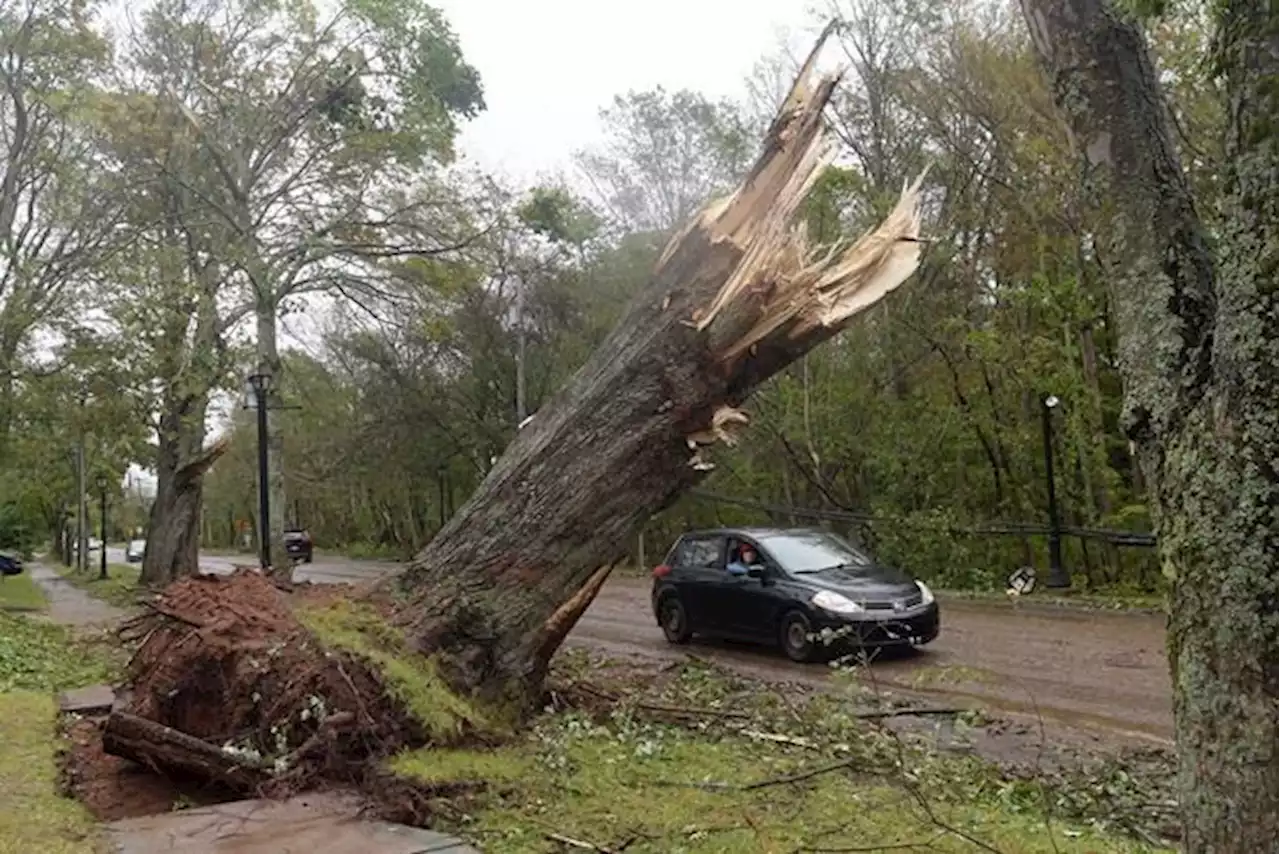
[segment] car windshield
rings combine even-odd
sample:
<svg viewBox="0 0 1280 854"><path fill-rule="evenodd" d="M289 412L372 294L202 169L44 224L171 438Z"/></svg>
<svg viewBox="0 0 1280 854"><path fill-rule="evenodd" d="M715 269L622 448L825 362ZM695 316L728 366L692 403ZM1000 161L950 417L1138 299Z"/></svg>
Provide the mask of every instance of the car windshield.
<svg viewBox="0 0 1280 854"><path fill-rule="evenodd" d="M841 567L868 567L872 565L871 559L837 536L826 532L790 532L785 534L768 535L760 538L760 542L783 568L790 572L801 574Z"/></svg>

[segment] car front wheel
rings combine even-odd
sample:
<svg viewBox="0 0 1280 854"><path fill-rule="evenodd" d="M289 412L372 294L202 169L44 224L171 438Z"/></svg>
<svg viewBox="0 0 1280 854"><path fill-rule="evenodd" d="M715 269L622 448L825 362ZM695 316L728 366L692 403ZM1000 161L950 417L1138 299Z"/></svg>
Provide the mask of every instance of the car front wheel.
<svg viewBox="0 0 1280 854"><path fill-rule="evenodd" d="M791 660L802 663L810 661L813 657L814 645L811 639L812 629L809 619L802 613L798 611L792 611L783 618L780 627L780 643L784 652Z"/></svg>
<svg viewBox="0 0 1280 854"><path fill-rule="evenodd" d="M690 640L692 633L686 610L680 600L674 596L668 596L662 600L659 610L659 621L667 641L673 644L684 644Z"/></svg>

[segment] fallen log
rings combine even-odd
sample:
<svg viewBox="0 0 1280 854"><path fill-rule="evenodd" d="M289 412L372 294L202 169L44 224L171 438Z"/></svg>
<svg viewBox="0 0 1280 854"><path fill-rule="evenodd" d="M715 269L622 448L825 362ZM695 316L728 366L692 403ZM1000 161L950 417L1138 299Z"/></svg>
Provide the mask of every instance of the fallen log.
<svg viewBox="0 0 1280 854"><path fill-rule="evenodd" d="M743 184L730 196L713 202L668 243L645 289L633 301L622 320L568 384L523 428L474 494L396 582L402 603L395 616L421 652L432 655L454 689L520 708L535 708L548 661L633 540L633 531L651 515L669 505L714 467L713 446L734 443L734 433L750 421L740 406L759 384L844 328L855 315L880 300L915 272L920 256L919 180L904 189L900 202L882 225L851 245L817 253L794 220L798 208L836 150L821 116L838 78L813 79L818 42L767 133L762 152Z"/></svg>
<svg viewBox="0 0 1280 854"><path fill-rule="evenodd" d="M239 791L251 791L269 778L269 770L261 760L231 752L170 727L132 714L117 711L108 716L102 735L103 749L106 753L133 761L154 771L179 772L204 780L222 784Z"/></svg>

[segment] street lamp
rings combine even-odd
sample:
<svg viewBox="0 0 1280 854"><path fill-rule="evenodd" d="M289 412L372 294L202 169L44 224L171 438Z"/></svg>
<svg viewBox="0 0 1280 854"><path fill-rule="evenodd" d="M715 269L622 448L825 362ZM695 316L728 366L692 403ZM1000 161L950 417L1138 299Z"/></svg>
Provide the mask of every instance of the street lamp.
<svg viewBox="0 0 1280 854"><path fill-rule="evenodd" d="M105 581L108 577L107 564L107 541L108 537L107 504L107 490L109 482L107 477L103 474L97 474L96 481L100 498L100 579Z"/></svg>
<svg viewBox="0 0 1280 854"><path fill-rule="evenodd" d="M258 536L261 568L265 573L271 567L270 544L268 464L267 409L266 399L270 388L272 379L270 374L256 373L248 377L248 383L253 393L257 423L259 512Z"/></svg>
<svg viewBox="0 0 1280 854"><path fill-rule="evenodd" d="M1059 398L1051 394L1042 397L1041 417L1042 421L1043 449L1048 498L1048 524L1049 574L1045 584L1047 588L1065 589L1071 587L1071 580L1062 563L1061 540L1061 526L1057 502L1053 464L1052 411L1060 405Z"/></svg>

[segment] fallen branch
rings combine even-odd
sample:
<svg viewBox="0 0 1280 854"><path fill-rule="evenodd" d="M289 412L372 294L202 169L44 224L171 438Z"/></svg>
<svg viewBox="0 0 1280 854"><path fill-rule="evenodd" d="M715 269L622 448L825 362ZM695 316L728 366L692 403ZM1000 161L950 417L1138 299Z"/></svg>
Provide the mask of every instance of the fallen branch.
<svg viewBox="0 0 1280 854"><path fill-rule="evenodd" d="M616 854L615 850L590 842L577 839L553 832L547 832L545 835L547 839L557 842L568 847L584 850L598 852L598 854Z"/></svg>
<svg viewBox="0 0 1280 854"><path fill-rule="evenodd" d="M872 720L908 716L936 716L959 715L971 710L964 708L942 707L927 707L925 708L905 708L886 710L859 712L851 716L857 719Z"/></svg>
<svg viewBox="0 0 1280 854"><path fill-rule="evenodd" d="M105 752L136 762L157 772L164 770L183 772L207 780L222 783L238 790L252 790L270 777L266 764L259 760L231 753L173 728L125 712L113 712L108 718L103 731L102 744Z"/></svg>

